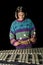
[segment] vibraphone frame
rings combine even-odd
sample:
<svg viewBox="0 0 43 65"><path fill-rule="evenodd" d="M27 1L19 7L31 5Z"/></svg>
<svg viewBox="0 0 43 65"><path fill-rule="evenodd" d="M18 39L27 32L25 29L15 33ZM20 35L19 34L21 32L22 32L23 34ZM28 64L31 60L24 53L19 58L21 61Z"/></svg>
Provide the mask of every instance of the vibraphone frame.
<svg viewBox="0 0 43 65"><path fill-rule="evenodd" d="M0 53L0 65L43 65L43 48L31 48L27 49L22 49L10 50L1 50Z"/></svg>

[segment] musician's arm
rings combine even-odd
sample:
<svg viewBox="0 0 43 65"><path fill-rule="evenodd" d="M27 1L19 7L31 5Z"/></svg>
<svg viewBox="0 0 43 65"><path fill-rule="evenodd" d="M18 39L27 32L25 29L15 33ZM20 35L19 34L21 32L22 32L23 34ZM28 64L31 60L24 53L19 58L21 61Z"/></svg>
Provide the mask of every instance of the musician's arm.
<svg viewBox="0 0 43 65"><path fill-rule="evenodd" d="M35 43L36 41L36 29L33 23L34 22L31 22L30 29L30 42L31 42Z"/></svg>
<svg viewBox="0 0 43 65"><path fill-rule="evenodd" d="M13 22L10 28L9 36L10 42L13 46L18 46L20 44L16 39L15 31Z"/></svg>
<svg viewBox="0 0 43 65"><path fill-rule="evenodd" d="M35 26L31 31L31 36L30 41L34 43L36 42L36 33Z"/></svg>

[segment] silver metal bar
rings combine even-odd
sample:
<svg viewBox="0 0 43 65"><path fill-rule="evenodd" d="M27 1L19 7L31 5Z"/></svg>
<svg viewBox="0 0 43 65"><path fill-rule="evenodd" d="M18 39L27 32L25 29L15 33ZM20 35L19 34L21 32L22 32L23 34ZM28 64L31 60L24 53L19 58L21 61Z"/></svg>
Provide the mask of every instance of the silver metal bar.
<svg viewBox="0 0 43 65"><path fill-rule="evenodd" d="M3 53L1 53L0 55L0 59L1 61L3 57Z"/></svg>
<svg viewBox="0 0 43 65"><path fill-rule="evenodd" d="M35 64L35 58L33 53L32 56L32 63Z"/></svg>
<svg viewBox="0 0 43 65"><path fill-rule="evenodd" d="M25 54L23 54L22 62L25 62Z"/></svg>
<svg viewBox="0 0 43 65"><path fill-rule="evenodd" d="M20 54L19 62L22 62L22 55L24 54Z"/></svg>
<svg viewBox="0 0 43 65"><path fill-rule="evenodd" d="M17 55L18 54L13 54L12 61L14 62Z"/></svg>
<svg viewBox="0 0 43 65"><path fill-rule="evenodd" d="M37 54L35 54L35 58L36 64L39 64L39 62Z"/></svg>
<svg viewBox="0 0 43 65"><path fill-rule="evenodd" d="M28 54L26 54L26 61L24 62L28 63Z"/></svg>
<svg viewBox="0 0 43 65"><path fill-rule="evenodd" d="M5 61L8 55L8 53L6 53L4 58L2 59Z"/></svg>

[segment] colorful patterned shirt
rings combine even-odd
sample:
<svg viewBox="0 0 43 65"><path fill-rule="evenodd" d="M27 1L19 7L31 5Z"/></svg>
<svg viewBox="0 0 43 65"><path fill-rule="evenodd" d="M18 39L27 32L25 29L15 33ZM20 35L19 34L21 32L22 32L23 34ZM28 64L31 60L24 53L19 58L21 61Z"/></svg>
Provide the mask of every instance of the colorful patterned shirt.
<svg viewBox="0 0 43 65"><path fill-rule="evenodd" d="M35 27L31 19L26 19L22 21L14 20L11 25L10 30L9 36L11 41L12 40L15 39L17 41L15 41L11 44L14 45L14 42L18 41L19 40L24 40L28 39L34 35L35 35ZM32 47L32 46L31 42L30 44L25 44L27 45L23 44L22 46L22 44L18 46L15 47L18 48L24 48L28 47L26 48Z"/></svg>

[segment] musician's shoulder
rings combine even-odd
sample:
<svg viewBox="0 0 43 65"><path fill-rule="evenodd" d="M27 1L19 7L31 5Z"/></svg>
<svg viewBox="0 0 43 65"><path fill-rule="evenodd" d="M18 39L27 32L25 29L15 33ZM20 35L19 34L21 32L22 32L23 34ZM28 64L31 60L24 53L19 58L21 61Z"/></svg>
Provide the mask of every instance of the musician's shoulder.
<svg viewBox="0 0 43 65"><path fill-rule="evenodd" d="M26 21L30 23L33 21L29 18L27 18Z"/></svg>

